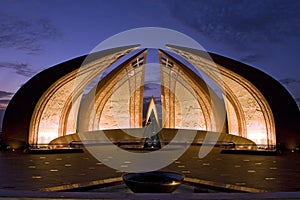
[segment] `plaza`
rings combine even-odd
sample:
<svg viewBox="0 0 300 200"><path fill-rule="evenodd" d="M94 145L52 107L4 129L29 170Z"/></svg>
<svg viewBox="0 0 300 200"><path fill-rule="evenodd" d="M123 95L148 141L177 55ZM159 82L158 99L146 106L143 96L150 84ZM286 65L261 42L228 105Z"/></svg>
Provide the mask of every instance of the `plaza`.
<svg viewBox="0 0 300 200"><path fill-rule="evenodd" d="M222 148L216 147L203 159L198 158L199 145L192 145L184 155L162 170L183 173L185 176L184 186L173 193L174 195L187 194L185 193L194 194L198 191L208 194L214 194L214 192L231 194L249 192L255 193L282 192L298 192L300 187L299 158L299 152L288 152L278 156L246 155L220 154ZM121 177L124 172L107 167L92 156L85 149L84 153L39 154L29 154L22 152L1 152L0 156L1 162L1 170L6 173L1 173L0 196L8 195L7 191L16 191L23 195L40 196L37 194L50 192L56 195L62 192L69 192L74 194L73 199L77 195L82 198L87 198L91 192L96 196L110 193L119 194L119 199L125 194L133 194L122 182ZM100 180L111 180L111 184L106 185Z"/></svg>

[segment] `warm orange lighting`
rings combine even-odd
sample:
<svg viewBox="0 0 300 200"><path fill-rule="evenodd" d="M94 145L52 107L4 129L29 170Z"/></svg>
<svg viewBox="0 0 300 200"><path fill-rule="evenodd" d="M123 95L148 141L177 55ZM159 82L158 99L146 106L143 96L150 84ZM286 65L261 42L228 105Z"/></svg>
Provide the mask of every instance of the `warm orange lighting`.
<svg viewBox="0 0 300 200"><path fill-rule="evenodd" d="M187 60L208 77L223 91L223 97L226 108L227 125L225 130L222 116L225 112L211 101L210 89L205 87L203 81L199 83L200 78L186 69L178 62L167 57L161 50L160 55L167 59L167 63L161 61L160 67L162 114L162 122L161 127L212 131L213 132L226 132L230 134L247 138L258 144L267 146L276 144L275 123L271 108L261 92L250 82L238 74L231 71L225 67L216 64L212 61L192 53L174 47L169 48ZM78 132L111 129L138 128L142 126L142 115L144 84L145 60L138 65L134 65L130 62L120 65L117 72L109 74L109 78L99 81L97 86L88 93L88 98L82 99L84 88L122 55L129 52L124 51L116 52L84 65L80 70L70 73L56 81L43 95L37 104L32 117L29 133L29 144L47 144L55 138ZM158 124L160 124L158 114L152 97L146 117L147 121L150 115L149 110L153 111ZM147 58L143 51L139 56L144 55L143 59Z"/></svg>
<svg viewBox="0 0 300 200"><path fill-rule="evenodd" d="M151 112L153 111L156 121L157 125L160 126L159 117L158 118L158 113L154 99L154 98L153 96L150 100L146 116L146 123L147 125L150 119Z"/></svg>
<svg viewBox="0 0 300 200"><path fill-rule="evenodd" d="M247 138L259 144L268 146L276 144L275 127L274 119L271 108L265 98L255 86L247 80L241 76L220 65L218 65L211 60L186 51L184 49L172 47L170 46L169 48L184 58L208 76L217 85L222 89L225 101L229 133Z"/></svg>
<svg viewBox="0 0 300 200"><path fill-rule="evenodd" d="M47 144L52 140L58 137L77 132L78 111L83 91L86 86L113 63L122 55L126 54L137 47L132 47L134 48L116 50L105 56L91 62L85 63L78 69L62 77L49 87L47 91L42 95L35 108L30 125L29 136L29 144L35 145L38 144Z"/></svg>

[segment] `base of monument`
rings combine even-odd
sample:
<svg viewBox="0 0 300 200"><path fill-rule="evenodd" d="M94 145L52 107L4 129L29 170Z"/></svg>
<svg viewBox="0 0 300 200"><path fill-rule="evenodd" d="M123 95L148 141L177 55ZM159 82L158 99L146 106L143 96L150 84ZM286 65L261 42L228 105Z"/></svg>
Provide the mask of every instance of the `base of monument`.
<svg viewBox="0 0 300 200"><path fill-rule="evenodd" d="M219 153L226 154L238 154L255 155L267 155L274 156L279 155L279 152L275 150L247 150L231 149L224 149Z"/></svg>
<svg viewBox="0 0 300 200"><path fill-rule="evenodd" d="M84 153L84 150L80 148L59 148L57 149L28 149L27 153L32 154L50 154L67 153Z"/></svg>

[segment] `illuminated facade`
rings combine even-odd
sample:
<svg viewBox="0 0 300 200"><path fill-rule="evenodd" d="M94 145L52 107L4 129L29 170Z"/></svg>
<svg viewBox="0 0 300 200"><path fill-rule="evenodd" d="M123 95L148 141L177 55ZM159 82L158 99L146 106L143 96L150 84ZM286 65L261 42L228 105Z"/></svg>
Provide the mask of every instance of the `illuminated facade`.
<svg viewBox="0 0 300 200"><path fill-rule="evenodd" d="M126 46L99 52L71 60L48 69L35 76L18 91L11 101L5 113L3 124L3 140L14 149L27 144L34 146L46 145L53 141L76 133L101 130L138 129L142 128L144 120L150 118L143 115L144 93L144 84L147 53L147 49L138 49L138 46ZM186 129L207 132L218 132L236 138L245 138L252 141L258 145L273 147L279 142L291 148L298 147L300 143L299 130L300 115L298 107L290 95L277 81L260 71L238 62L213 54L208 54L199 50L169 45L167 46L170 51L158 50L160 70L160 79L162 123L161 127L165 129ZM200 72L222 91L221 96L196 72ZM181 61L186 61L194 67L193 70ZM90 90L86 88L96 81ZM96 79L102 74L102 78ZM112 64L116 65L111 69Z"/></svg>

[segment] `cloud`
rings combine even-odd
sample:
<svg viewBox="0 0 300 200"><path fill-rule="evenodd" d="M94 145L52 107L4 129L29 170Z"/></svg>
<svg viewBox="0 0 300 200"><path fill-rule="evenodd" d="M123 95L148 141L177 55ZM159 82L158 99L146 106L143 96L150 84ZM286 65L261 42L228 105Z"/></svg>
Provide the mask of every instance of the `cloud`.
<svg viewBox="0 0 300 200"><path fill-rule="evenodd" d="M57 28L52 24L50 20L45 18L35 19L18 18L14 16L9 16L3 13L0 13L0 48L10 48L19 50L25 52L29 54L40 52L43 48L43 42L46 40L52 40L58 38L61 34Z"/></svg>
<svg viewBox="0 0 300 200"><path fill-rule="evenodd" d="M32 66L26 63L16 63L4 62L0 62L0 70L1 68L4 69L10 69L14 70L17 74L22 75L28 77L30 77L36 73L36 72L29 67Z"/></svg>
<svg viewBox="0 0 300 200"><path fill-rule="evenodd" d="M295 100L298 105L299 109L300 107L300 98L296 98Z"/></svg>
<svg viewBox="0 0 300 200"><path fill-rule="evenodd" d="M5 100L0 100L0 110L5 110L6 109L8 104L8 103L11 101L7 99Z"/></svg>
<svg viewBox="0 0 300 200"><path fill-rule="evenodd" d="M3 110L5 110L11 98L14 93L4 91L0 91L0 111ZM0 122L1 124L1 120Z"/></svg>
<svg viewBox="0 0 300 200"><path fill-rule="evenodd" d="M4 115L5 111L0 109L0 133L2 130L2 122Z"/></svg>
<svg viewBox="0 0 300 200"><path fill-rule="evenodd" d="M300 80L291 78L285 78L287 79L282 79L278 81L281 82L281 83L286 85L295 84L300 84Z"/></svg>
<svg viewBox="0 0 300 200"><path fill-rule="evenodd" d="M148 96L150 97L145 97L144 100L145 103L149 103L152 97ZM160 102L161 100L161 98L159 97L154 97L155 102Z"/></svg>
<svg viewBox="0 0 300 200"><path fill-rule="evenodd" d="M9 98L15 93L12 93L4 91L0 91L0 98ZM1 101L1 100L0 99L0 101Z"/></svg>
<svg viewBox="0 0 300 200"><path fill-rule="evenodd" d="M245 62L252 63L259 60L263 57L262 55L254 54L249 54L251 55L246 55L246 56L240 59L240 61Z"/></svg>
<svg viewBox="0 0 300 200"><path fill-rule="evenodd" d="M237 43L240 45L251 42L254 44L262 41L279 42L284 40L288 40L292 37L298 39L300 32L300 24L299 22L300 16L299 12L300 8L300 1L288 1L284 3L279 0L269 0L261 1L243 0L239 1L231 0L224 1L216 0L188 1L183 2L178 0L173 2L168 6L171 16L200 33L217 42L232 42Z"/></svg>
<svg viewBox="0 0 300 200"><path fill-rule="evenodd" d="M11 98L14 93L4 91L0 91L0 111L3 110L5 110ZM1 120L0 122L1 124Z"/></svg>
<svg viewBox="0 0 300 200"><path fill-rule="evenodd" d="M145 84L144 86L144 90L155 90L160 89L161 86L158 84Z"/></svg>

